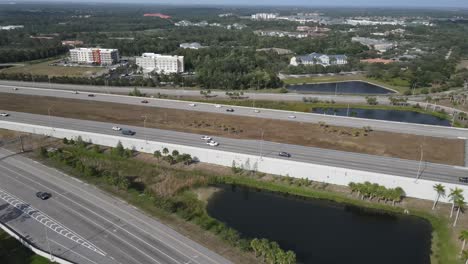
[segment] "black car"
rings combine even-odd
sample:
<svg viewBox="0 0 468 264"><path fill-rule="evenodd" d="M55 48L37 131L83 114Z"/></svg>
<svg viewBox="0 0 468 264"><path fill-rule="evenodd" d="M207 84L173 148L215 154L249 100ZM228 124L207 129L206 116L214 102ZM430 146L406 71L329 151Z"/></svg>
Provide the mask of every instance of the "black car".
<svg viewBox="0 0 468 264"><path fill-rule="evenodd" d="M95 97L95 95L93 94L88 94L88 97Z"/></svg>
<svg viewBox="0 0 468 264"><path fill-rule="evenodd" d="M459 182L466 183L468 183L468 177L459 177Z"/></svg>
<svg viewBox="0 0 468 264"><path fill-rule="evenodd" d="M121 132L123 135L128 135L132 136L136 134L137 133L133 131L128 129L122 129Z"/></svg>
<svg viewBox="0 0 468 264"><path fill-rule="evenodd" d="M36 196L42 200L46 200L50 198L52 195L50 193L44 192L38 192L37 191Z"/></svg>
<svg viewBox="0 0 468 264"><path fill-rule="evenodd" d="M278 155L282 157L289 157L287 158L291 157L291 154L286 152L282 152L284 151L278 153Z"/></svg>
<svg viewBox="0 0 468 264"><path fill-rule="evenodd" d="M234 109L230 108L226 109L226 112L234 112Z"/></svg>

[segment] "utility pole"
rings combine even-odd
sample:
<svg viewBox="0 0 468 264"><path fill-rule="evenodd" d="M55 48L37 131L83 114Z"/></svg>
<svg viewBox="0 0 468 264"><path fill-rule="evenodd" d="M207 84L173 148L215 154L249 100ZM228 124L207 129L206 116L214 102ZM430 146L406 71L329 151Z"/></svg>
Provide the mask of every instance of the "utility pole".
<svg viewBox="0 0 468 264"><path fill-rule="evenodd" d="M50 89L52 89L51 85L50 76L48 76L49 88Z"/></svg>
<svg viewBox="0 0 468 264"><path fill-rule="evenodd" d="M348 104L347 110L347 114L346 114L348 118L349 116L349 111L350 105Z"/></svg>

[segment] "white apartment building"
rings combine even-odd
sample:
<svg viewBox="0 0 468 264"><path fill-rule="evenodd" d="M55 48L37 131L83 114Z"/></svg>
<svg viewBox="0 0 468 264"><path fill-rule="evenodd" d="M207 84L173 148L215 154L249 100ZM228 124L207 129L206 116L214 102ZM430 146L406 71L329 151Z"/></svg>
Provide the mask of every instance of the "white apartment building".
<svg viewBox="0 0 468 264"><path fill-rule="evenodd" d="M254 20L273 20L277 18L278 16L278 14L272 13L259 13L251 15L251 19Z"/></svg>
<svg viewBox="0 0 468 264"><path fill-rule="evenodd" d="M175 55L176 56L167 55L163 55L152 53L143 53L141 57L136 57L136 64L143 69L144 72L150 72L155 71L158 73L164 72L165 73L180 73L184 72L184 57Z"/></svg>
<svg viewBox="0 0 468 264"><path fill-rule="evenodd" d="M331 55L316 53L312 53L306 55L293 57L291 58L290 63L291 66L308 65L321 65L325 67L327 66L334 65L344 65L348 63L347 56L345 55Z"/></svg>
<svg viewBox="0 0 468 264"><path fill-rule="evenodd" d="M117 63L120 59L119 53L117 49L111 49L89 48L76 48L70 50L70 58L71 62L80 63L85 63L89 64L94 63L101 65L111 65Z"/></svg>

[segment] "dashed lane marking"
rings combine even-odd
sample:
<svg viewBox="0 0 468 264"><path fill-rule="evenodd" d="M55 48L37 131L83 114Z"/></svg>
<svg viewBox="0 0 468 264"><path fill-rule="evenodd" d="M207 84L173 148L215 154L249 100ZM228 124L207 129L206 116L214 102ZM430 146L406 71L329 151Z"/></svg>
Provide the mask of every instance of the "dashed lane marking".
<svg viewBox="0 0 468 264"><path fill-rule="evenodd" d="M106 256L106 253L76 233L71 230L66 228L50 217L28 204L20 199L5 191L0 188L0 198L38 222L43 225L57 233L103 256Z"/></svg>

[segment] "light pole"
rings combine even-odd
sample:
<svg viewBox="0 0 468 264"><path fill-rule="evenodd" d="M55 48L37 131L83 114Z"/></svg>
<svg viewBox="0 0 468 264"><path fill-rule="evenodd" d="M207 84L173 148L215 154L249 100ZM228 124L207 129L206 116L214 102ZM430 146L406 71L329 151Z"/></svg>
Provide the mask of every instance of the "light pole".
<svg viewBox="0 0 468 264"><path fill-rule="evenodd" d="M423 144L421 144L420 147L420 153L421 153L418 169L415 182L417 182L418 178L419 180L421 169L423 158ZM424 141L423 142L424 144Z"/></svg>
<svg viewBox="0 0 468 264"><path fill-rule="evenodd" d="M53 260L53 256L51 250L50 243L48 238L47 227L48 226L44 225L46 240L48 248L49 254L49 258L52 262Z"/></svg>
<svg viewBox="0 0 468 264"><path fill-rule="evenodd" d="M144 133L146 145L147 143L148 145L147 138L146 123L147 119L147 115L143 115L142 117L144 117L144 122L143 120L144 126Z"/></svg>
<svg viewBox="0 0 468 264"><path fill-rule="evenodd" d="M49 126L53 132L53 130L51 116L51 110L53 107L54 106L50 106L48 109L48 116L49 122Z"/></svg>
<svg viewBox="0 0 468 264"><path fill-rule="evenodd" d="M262 161L263 151L263 145L264 135L264 131L265 130L261 129L261 135L260 148L260 152L259 150L260 154L260 158Z"/></svg>

